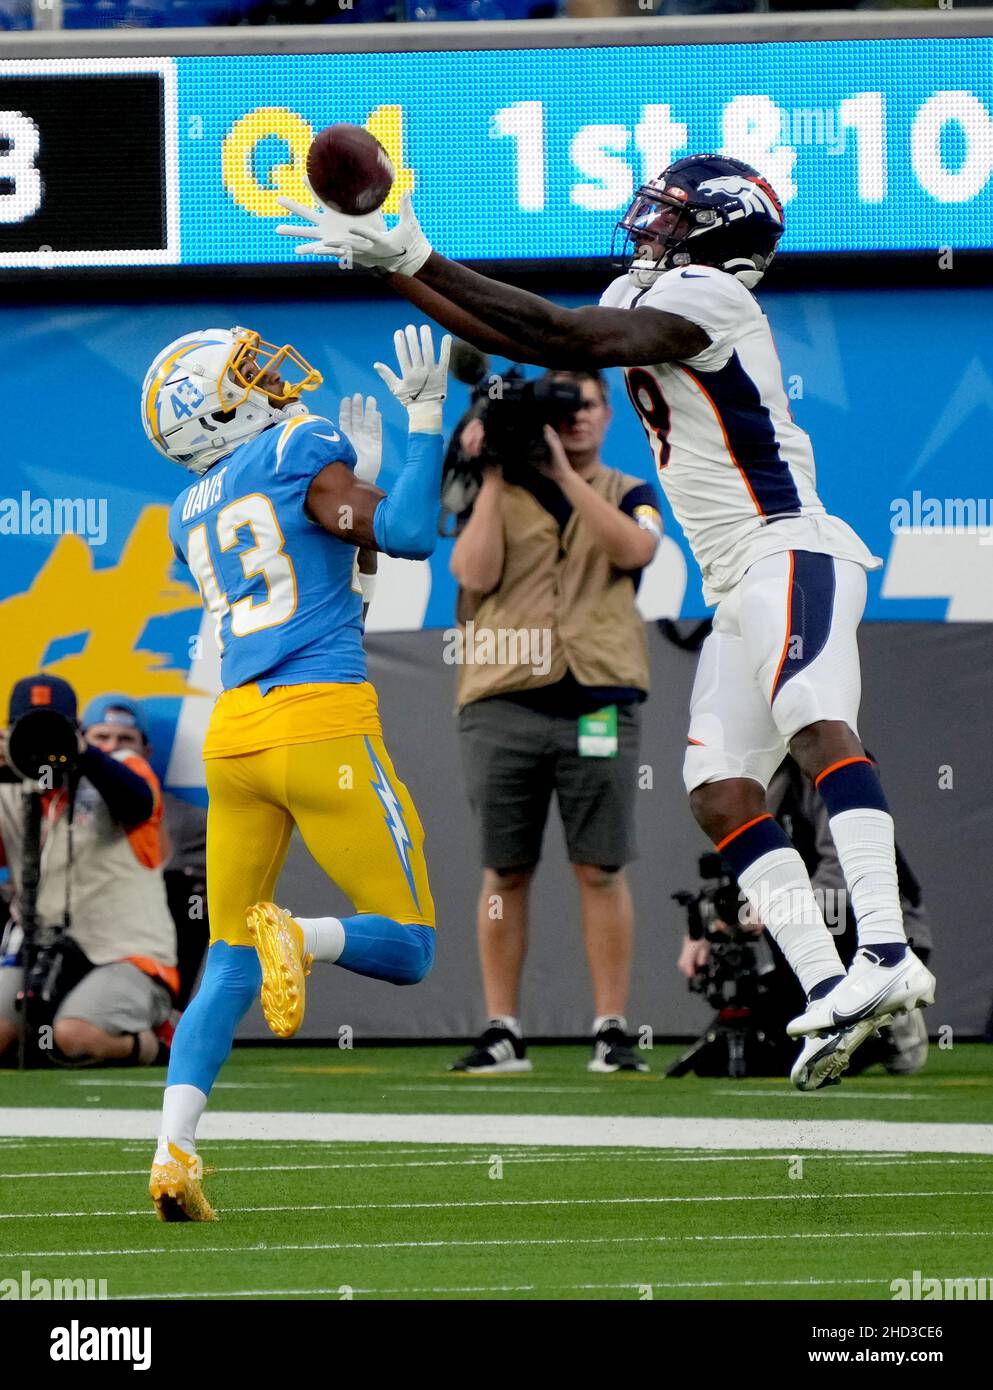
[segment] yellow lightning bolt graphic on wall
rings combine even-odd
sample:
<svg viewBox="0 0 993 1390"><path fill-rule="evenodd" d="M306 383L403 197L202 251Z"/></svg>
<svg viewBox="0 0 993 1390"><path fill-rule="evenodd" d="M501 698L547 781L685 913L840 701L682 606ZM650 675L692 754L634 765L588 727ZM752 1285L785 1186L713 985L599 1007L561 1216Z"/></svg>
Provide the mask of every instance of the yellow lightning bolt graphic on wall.
<svg viewBox="0 0 993 1390"><path fill-rule="evenodd" d="M167 532L168 508L154 504L142 510L115 566L96 569L89 544L76 534L63 535L25 592L0 600L0 724L5 714L7 694L17 679L38 671L52 641L83 634L82 650L49 663L44 669L67 680L74 688L81 708L94 696L109 689L119 689L136 698L189 695L193 692L183 671L164 668L169 655L137 646L148 620L200 607L199 597L191 587L169 577L174 558Z"/></svg>

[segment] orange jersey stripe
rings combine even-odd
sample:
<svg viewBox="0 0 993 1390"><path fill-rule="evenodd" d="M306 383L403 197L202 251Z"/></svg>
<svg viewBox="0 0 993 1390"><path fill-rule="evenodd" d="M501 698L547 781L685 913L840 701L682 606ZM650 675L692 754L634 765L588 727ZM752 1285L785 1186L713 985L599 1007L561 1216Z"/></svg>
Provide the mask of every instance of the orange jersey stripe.
<svg viewBox="0 0 993 1390"><path fill-rule="evenodd" d="M711 407L718 423L730 458L739 473L758 514L765 515L764 511L755 494L745 471L737 458L731 445L723 419L717 406L698 376L685 366L677 363L681 370L696 384L700 391Z"/></svg>
<svg viewBox="0 0 993 1390"><path fill-rule="evenodd" d="M786 620L786 627L783 648L773 681L770 697L770 706L775 698L780 677L788 652L791 635L792 621L792 601L795 559L794 558L794 551L789 551L789 569Z"/></svg>

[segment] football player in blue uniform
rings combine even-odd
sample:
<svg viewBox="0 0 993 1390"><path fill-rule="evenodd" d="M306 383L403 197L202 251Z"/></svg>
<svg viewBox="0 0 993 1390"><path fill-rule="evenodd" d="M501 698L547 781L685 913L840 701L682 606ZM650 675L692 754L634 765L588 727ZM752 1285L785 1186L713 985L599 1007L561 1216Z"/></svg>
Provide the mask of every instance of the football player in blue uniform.
<svg viewBox="0 0 993 1390"><path fill-rule="evenodd" d="M230 1050L236 1026L260 991L265 1020L279 1037L293 1036L304 1018L304 980L314 961L333 962L350 971L404 985L420 981L433 965L435 920L418 815L384 745L375 691L365 673L361 555L367 551L423 560L435 547L440 502L442 424L450 340L446 335L437 358L428 326L395 334L399 375L379 362L375 368L409 414L407 459L389 495L374 485L381 448L381 421L373 398L346 400L337 426L307 410L300 396L320 385L321 375L290 346L276 348L245 328L187 334L157 355L143 384L142 413L146 433L159 452L197 475L172 506L168 530L178 557L189 567L217 630L223 689L212 714L203 752L208 793L207 866L211 944L200 989L182 1017L173 1043L150 1193L161 1220L215 1220L202 1186L195 1132L212 1086ZM315 860L355 904L350 917L295 918L270 902L295 825Z"/></svg>

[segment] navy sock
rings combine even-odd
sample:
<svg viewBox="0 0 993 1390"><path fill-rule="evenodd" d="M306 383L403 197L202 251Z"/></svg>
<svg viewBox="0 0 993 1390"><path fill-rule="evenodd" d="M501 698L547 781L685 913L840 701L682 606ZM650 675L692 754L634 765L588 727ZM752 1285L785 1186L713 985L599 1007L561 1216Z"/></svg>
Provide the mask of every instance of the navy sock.
<svg viewBox="0 0 993 1390"><path fill-rule="evenodd" d="M891 967L899 963L904 957L908 949L907 943L902 942L872 944L864 949L879 959L880 964Z"/></svg>
<svg viewBox="0 0 993 1390"><path fill-rule="evenodd" d="M834 976L822 981L811 990L808 996L808 1003L812 1003L821 998L837 986L846 977L842 975L838 976Z"/></svg>

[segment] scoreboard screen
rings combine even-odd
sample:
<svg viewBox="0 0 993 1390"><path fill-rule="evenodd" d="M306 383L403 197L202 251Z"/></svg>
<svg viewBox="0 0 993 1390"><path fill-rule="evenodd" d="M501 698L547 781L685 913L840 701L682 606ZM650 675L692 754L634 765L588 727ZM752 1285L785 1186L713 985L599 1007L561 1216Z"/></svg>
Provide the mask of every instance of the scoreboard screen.
<svg viewBox="0 0 993 1390"><path fill-rule="evenodd" d="M57 62L0 62L0 266L12 268L94 265L153 265L180 261L176 167L175 71L171 61L152 63L131 61Z"/></svg>
<svg viewBox="0 0 993 1390"><path fill-rule="evenodd" d="M785 252L823 254L988 249L993 221L993 37L951 37L576 48L0 61L0 271L31 267L292 264L293 243L275 235L281 194L307 201L302 169L313 133L338 120L366 125L388 148L398 175L386 212L395 212L400 193L410 189L424 230L441 251L464 260L583 261L610 256L612 231L636 188L682 154L715 149L747 160L774 185L786 208Z"/></svg>

